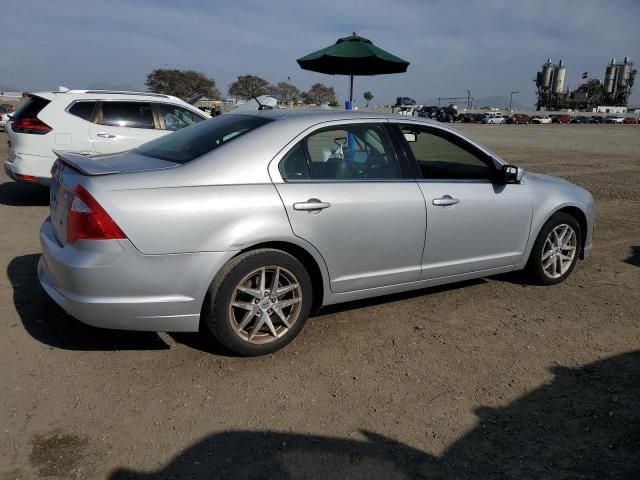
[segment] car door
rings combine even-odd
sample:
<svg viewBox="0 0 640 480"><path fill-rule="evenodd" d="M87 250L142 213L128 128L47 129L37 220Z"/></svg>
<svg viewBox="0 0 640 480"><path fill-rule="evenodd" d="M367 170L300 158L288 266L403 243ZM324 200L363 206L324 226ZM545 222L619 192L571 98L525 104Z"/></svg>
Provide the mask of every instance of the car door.
<svg viewBox="0 0 640 480"><path fill-rule="evenodd" d="M342 123L317 129L296 143L279 161L279 170L284 182L274 182L283 201L294 233L314 246L322 256L328 269L332 291L340 293L416 281L419 277L425 230L425 210L424 199L416 182L408 178L406 159L400 163L388 134L386 122L361 122Z"/></svg>
<svg viewBox="0 0 640 480"><path fill-rule="evenodd" d="M152 102L111 100L100 102L96 123L92 123L90 127L90 137L96 152L105 154L119 152L131 149L166 134L166 130L160 129L153 111Z"/></svg>
<svg viewBox="0 0 640 480"><path fill-rule="evenodd" d="M419 179L418 184L425 198L427 213L427 227L420 279L431 279L487 270L514 265L522 260L529 236L532 213L532 197L528 186L522 183L500 184L495 182L497 169L491 156L464 138L448 130L422 125L398 124L398 134L405 145L407 156L417 163Z"/></svg>

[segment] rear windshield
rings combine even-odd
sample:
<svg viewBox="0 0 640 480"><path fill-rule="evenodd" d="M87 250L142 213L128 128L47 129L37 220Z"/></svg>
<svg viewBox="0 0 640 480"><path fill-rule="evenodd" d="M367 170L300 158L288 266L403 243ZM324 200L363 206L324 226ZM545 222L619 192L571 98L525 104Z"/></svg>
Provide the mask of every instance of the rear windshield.
<svg viewBox="0 0 640 480"><path fill-rule="evenodd" d="M12 114L12 120L16 121L25 118L36 118L38 114L44 107L50 103L50 101L40 97L31 96L16 113Z"/></svg>
<svg viewBox="0 0 640 480"><path fill-rule="evenodd" d="M143 155L182 164L189 162L267 123L272 120L263 117L227 114L204 121L157 139L138 147L135 152Z"/></svg>

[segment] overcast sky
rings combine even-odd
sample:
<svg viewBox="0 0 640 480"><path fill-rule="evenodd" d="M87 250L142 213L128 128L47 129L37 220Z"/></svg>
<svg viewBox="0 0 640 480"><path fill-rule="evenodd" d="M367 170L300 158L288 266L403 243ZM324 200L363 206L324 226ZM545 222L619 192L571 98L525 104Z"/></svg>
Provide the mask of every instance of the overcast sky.
<svg viewBox="0 0 640 480"><path fill-rule="evenodd" d="M602 79L606 63L613 57L640 61L640 0L535 0L430 1L408 0L323 0L319 1L253 0L242 1L172 0L55 0L6 0L0 6L1 30L0 57L0 84L22 90L52 89L60 85L76 88L103 86L143 88L145 75L156 67L196 69L215 79L223 93L237 75L252 73L274 82L290 80L303 90L319 81L334 86L342 102L348 90L348 79L302 71L294 60L355 31L375 42L378 46L411 62L406 74L356 78L356 96L359 101L365 89L374 92L374 103L390 103L398 96L411 96L419 101L434 97L465 96L469 88L475 98L497 95L508 96L513 89L521 92L513 98L523 105L534 104L534 75L546 58L566 61L568 86L575 88L583 71ZM639 84L631 100L640 104Z"/></svg>

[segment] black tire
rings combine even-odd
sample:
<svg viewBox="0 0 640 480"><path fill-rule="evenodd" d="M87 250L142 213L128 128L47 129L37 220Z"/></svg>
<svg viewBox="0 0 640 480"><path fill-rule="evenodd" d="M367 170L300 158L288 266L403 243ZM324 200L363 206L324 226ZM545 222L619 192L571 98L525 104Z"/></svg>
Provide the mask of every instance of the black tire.
<svg viewBox="0 0 640 480"><path fill-rule="evenodd" d="M312 303L312 283L307 271L295 257L280 250L272 249L258 249L240 255L232 259L219 273L211 284L202 312L204 323L219 342L234 353L245 356L256 356L268 354L281 349L293 340L301 331L309 315ZM257 269L279 267L296 279L301 291L299 295L302 304L296 307L297 314L293 324L288 329L283 325L279 327L286 331L281 336L270 339L264 332L265 343L253 343L247 338L242 337L248 332L235 330L240 326L233 316L235 311L230 305L241 281ZM288 312L293 312L293 306Z"/></svg>
<svg viewBox="0 0 640 480"><path fill-rule="evenodd" d="M539 285L555 285L565 280L571 273L576 264L580 254L582 246L582 239L580 226L577 220L572 216L563 212L558 212L548 220L539 233L532 250L528 262L527 269L532 282ZM554 229L562 225L568 225L574 230L576 238L575 252L572 260L566 271L559 276L555 278L550 277L545 271L542 258L545 245L547 238Z"/></svg>

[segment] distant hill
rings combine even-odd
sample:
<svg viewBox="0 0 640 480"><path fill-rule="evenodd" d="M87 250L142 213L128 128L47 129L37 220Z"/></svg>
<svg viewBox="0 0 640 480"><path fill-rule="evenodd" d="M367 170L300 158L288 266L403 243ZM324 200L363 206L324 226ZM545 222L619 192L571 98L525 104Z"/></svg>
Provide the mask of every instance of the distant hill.
<svg viewBox="0 0 640 480"><path fill-rule="evenodd" d="M12 87L7 86L3 85L0 85L0 91L12 91L10 92L21 91Z"/></svg>

